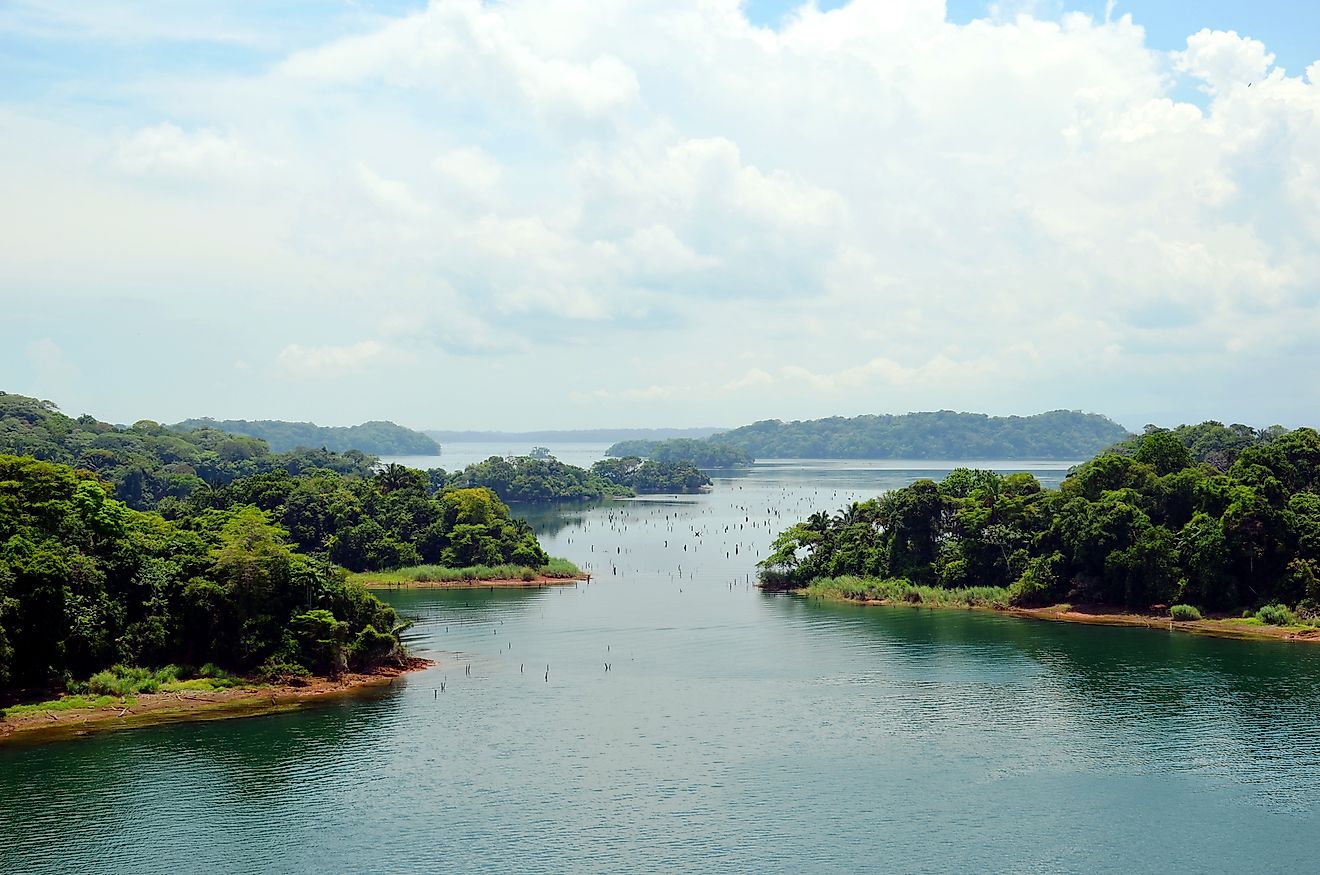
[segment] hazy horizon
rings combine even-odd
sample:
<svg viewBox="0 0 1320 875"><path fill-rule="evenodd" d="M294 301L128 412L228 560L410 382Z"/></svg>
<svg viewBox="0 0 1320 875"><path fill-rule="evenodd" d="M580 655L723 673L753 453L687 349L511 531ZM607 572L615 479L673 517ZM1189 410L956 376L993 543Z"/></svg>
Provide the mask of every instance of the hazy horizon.
<svg viewBox="0 0 1320 875"><path fill-rule="evenodd" d="M1017 2L858 0L801 5L781 0L618 0L587 14L572 0L364 0L355 3L231 4L137 0L103 6L18 0L0 7L0 189L8 206L0 220L0 387L106 420L277 419L339 426L386 419L420 430L527 431L687 427L945 409L1017 416L1064 408L1105 414L1129 429L1207 420L1315 426L1320 232L1320 8L1287 3Z"/></svg>

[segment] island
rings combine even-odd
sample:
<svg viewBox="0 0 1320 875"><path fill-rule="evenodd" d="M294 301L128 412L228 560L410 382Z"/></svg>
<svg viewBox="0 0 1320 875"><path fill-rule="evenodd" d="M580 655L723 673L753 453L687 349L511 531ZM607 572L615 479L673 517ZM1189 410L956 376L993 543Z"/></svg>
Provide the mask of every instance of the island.
<svg viewBox="0 0 1320 875"><path fill-rule="evenodd" d="M425 474L433 488L480 487L490 489L502 500L515 505L566 502L590 502L610 498L628 498L636 495L668 493L679 494L699 492L711 486L711 480L690 462L644 460L637 457L600 460L587 469L559 461L547 452L544 456L535 455L502 457L494 456L449 475L441 469L432 469Z"/></svg>
<svg viewBox="0 0 1320 875"><path fill-rule="evenodd" d="M718 436L704 440L685 438L674 438L660 441L642 440L632 440L615 443L606 450L606 455L612 457L638 457L664 463L686 463L702 469L722 469L748 466L754 462L754 457L744 448L721 441Z"/></svg>
<svg viewBox="0 0 1320 875"><path fill-rule="evenodd" d="M701 492L711 487L712 480L691 462L645 460L635 455L622 458L601 460L592 465L592 472L619 486L628 488L638 494L684 494Z"/></svg>
<svg viewBox="0 0 1320 875"><path fill-rule="evenodd" d="M1051 619L1158 626L1227 635L1315 640L1320 634L1320 434L1310 428L1250 430L1228 443L1221 423L1167 430L1153 428L1073 469L1058 489L1043 489L1030 473L1001 474L962 467L938 483L927 479L833 513L818 512L781 533L759 569L762 588L861 602L1000 609ZM1199 454L1215 461L1198 460L1192 449L1204 438Z"/></svg>
<svg viewBox="0 0 1320 875"><path fill-rule="evenodd" d="M582 574L570 561L548 557L527 523L512 516L508 506L487 487L433 486L427 473L396 465L380 466L361 454L310 453L274 454L258 440L208 430L179 434L144 421L127 428L63 416L51 403L0 394L0 641L0 737L103 724L115 726L282 708L376 684L429 664L409 654L399 637L409 624L365 587L363 573L391 574L400 579L530 583L578 579ZM196 460L211 479L179 473L172 452ZM185 488L158 492L147 484L169 484L174 476ZM77 459L80 465L37 458L34 453Z"/></svg>

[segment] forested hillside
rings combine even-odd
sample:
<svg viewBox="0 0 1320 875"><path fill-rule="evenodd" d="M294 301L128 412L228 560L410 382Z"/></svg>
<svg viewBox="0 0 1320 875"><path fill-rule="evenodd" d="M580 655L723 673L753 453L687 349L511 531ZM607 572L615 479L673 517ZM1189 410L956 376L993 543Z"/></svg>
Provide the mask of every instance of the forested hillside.
<svg viewBox="0 0 1320 875"><path fill-rule="evenodd" d="M169 428L178 431L209 429L254 437L264 440L274 452L284 452L302 448L322 448L340 452L355 450L372 455L438 455L442 448L432 437L387 421L373 421L349 427L319 426L309 422L225 420L219 421L207 418L185 420Z"/></svg>
<svg viewBox="0 0 1320 875"><path fill-rule="evenodd" d="M288 543L286 531L255 506L237 504L171 521L153 513L135 511L115 499L93 473L28 458L0 454L0 688L73 688L74 681L115 665L216 664L226 670L248 673L263 669L267 676L313 672L334 673L348 667L365 667L402 655L395 612L325 563L297 551Z"/></svg>
<svg viewBox="0 0 1320 875"><path fill-rule="evenodd" d="M168 501L185 499L198 490L217 487L243 477L276 470L297 474L305 470L327 470L367 477L377 459L354 449L341 454L320 449L273 453L262 440L208 428L178 433L145 419L126 427L102 422L87 414L71 419L49 402L0 391L0 453L31 456L92 471L113 486L114 497L137 509L153 509Z"/></svg>
<svg viewBox="0 0 1320 875"><path fill-rule="evenodd" d="M512 518L505 503L487 488L463 488L396 464L377 471L375 458L354 450L341 454L319 449L275 454L259 439L204 429L178 433L146 420L121 428L84 416L72 420L46 401L0 393L0 692L19 687L75 690L88 675L115 667L213 664L226 671L274 676L311 672L330 673L402 657L395 612L346 579L345 571L390 570L425 563L450 569L511 565L535 573L550 562L527 523ZM577 573L570 563L559 562L559 573Z"/></svg>
<svg viewBox="0 0 1320 875"><path fill-rule="evenodd" d="M946 411L912 413L900 415L871 415L788 422L767 420L716 435L710 441L740 447L756 458L898 458L921 459L1085 459L1128 437L1126 429L1104 416L1076 411L1058 410L1026 417L994 417L983 414Z"/></svg>

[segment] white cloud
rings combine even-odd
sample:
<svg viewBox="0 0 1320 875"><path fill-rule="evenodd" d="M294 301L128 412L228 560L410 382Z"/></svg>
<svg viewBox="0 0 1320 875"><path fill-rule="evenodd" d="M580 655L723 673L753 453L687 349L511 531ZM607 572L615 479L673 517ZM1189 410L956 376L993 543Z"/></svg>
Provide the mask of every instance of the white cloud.
<svg viewBox="0 0 1320 875"><path fill-rule="evenodd" d="M1262 80L1275 58L1260 41L1239 36L1235 31L1215 31L1203 29L1187 39L1187 49L1178 55L1177 63L1180 69L1204 81L1206 90L1211 93L1222 93L1235 86L1244 87Z"/></svg>
<svg viewBox="0 0 1320 875"><path fill-rule="evenodd" d="M277 370L286 375L298 377L332 377L358 373L382 364L409 363L414 359L410 354L387 346L375 340L366 340L347 345L304 346L299 344L291 344L283 348L276 356L275 363Z"/></svg>
<svg viewBox="0 0 1320 875"><path fill-rule="evenodd" d="M358 164L357 169L358 178L366 194L379 205L404 217L418 219L425 217L430 211L430 207L424 202L413 194L407 185L399 181L382 177L364 164Z"/></svg>
<svg viewBox="0 0 1320 875"><path fill-rule="evenodd" d="M367 35L344 38L325 46L297 53L281 65L280 72L289 77L336 85L377 82L454 94L468 88L484 90L493 87L540 115L588 119L607 116L628 105L639 93L635 72L608 50L585 52L580 44L569 51L553 45L554 33L529 29L527 19L535 14L524 7L512 15L474 0L443 0ZM584 9L563 8L562 14L591 17Z"/></svg>
<svg viewBox="0 0 1320 875"><path fill-rule="evenodd" d="M131 174L200 177L230 177L244 175L260 169L266 162L256 153L236 138L210 129L187 131L168 121L142 128L120 142L116 151L116 161L123 170Z"/></svg>
<svg viewBox="0 0 1320 875"><path fill-rule="evenodd" d="M447 150L436 157L432 166L449 182L469 195L480 198L488 198L496 191L502 179L503 171L501 164L480 147L465 146Z"/></svg>
<svg viewBox="0 0 1320 875"><path fill-rule="evenodd" d="M120 88L121 99L143 102L129 117L171 120L146 126L59 102L0 110L0 198L0 280L6 288L76 289L93 298L107 281L158 304L229 302L297 322L309 337L331 337L355 320L376 339L343 346L287 346L278 363L289 374L401 369L387 340L476 380L471 425L481 425L481 399L526 392L529 373L542 381L530 408L554 415L563 396L627 405L641 417L658 403L694 422L827 413L837 409L1090 407L1151 420L1212 390L1221 402L1284 407L1319 403L1306 342L1320 327L1320 73L1288 77L1258 40L1202 29L1176 54L1151 49L1139 22L1108 7L1104 19L1051 12L1058 4L1004 3L993 18L952 25L940 0L856 0L828 13L804 4L777 29L751 26L735 0L506 0L436 0L424 9L291 54L264 73ZM1198 104L1178 99L1186 83L1207 89ZM225 360L261 361L260 351L235 347ZM1288 362L1266 368L1270 348Z"/></svg>

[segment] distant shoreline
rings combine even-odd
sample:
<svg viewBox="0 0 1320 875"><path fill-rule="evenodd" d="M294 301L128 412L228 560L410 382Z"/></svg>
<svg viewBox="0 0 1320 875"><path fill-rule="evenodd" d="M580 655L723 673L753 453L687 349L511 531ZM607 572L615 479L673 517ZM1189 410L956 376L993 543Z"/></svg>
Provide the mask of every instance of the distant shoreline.
<svg viewBox="0 0 1320 875"><path fill-rule="evenodd" d="M1208 618L1191 621L1174 621L1170 617L1128 612L1114 606L1061 604L1046 607L1032 608L961 604L934 605L895 599L861 599L807 593L803 590L779 590L801 598L811 598L867 606L890 606L955 611L984 611L1028 619L1089 625L1135 627L1183 632L1196 635L1243 640L1263 640L1320 643L1320 629L1312 627L1301 628L1246 624L1235 618Z"/></svg>
<svg viewBox="0 0 1320 875"><path fill-rule="evenodd" d="M188 691L138 694L100 707L45 711L0 719L0 744L39 744L82 737L98 732L124 730L171 723L226 719L282 713L392 685L397 677L433 666L430 660L411 657L401 666L382 666L369 673L347 673L336 678L314 677L301 684L259 684L205 692Z"/></svg>

